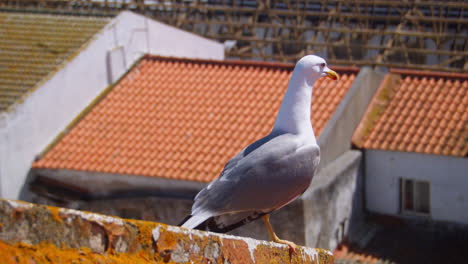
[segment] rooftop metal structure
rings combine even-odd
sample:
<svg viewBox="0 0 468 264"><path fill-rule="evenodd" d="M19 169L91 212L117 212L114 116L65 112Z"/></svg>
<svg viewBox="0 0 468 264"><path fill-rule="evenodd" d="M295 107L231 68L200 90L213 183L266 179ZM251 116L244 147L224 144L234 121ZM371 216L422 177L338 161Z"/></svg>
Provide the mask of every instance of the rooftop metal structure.
<svg viewBox="0 0 468 264"><path fill-rule="evenodd" d="M225 0L221 1L129 0L0 0L0 8L4 10L29 10L39 12L54 12L102 15L112 15L122 10L132 10L166 23L225 43L227 58L273 61L293 62L304 55L313 53L326 57L330 64L363 66L364 65L455 72L466 72L468 68L468 1L449 1L340 0L298 1L287 0L281 1L267 0L259 1Z"/></svg>

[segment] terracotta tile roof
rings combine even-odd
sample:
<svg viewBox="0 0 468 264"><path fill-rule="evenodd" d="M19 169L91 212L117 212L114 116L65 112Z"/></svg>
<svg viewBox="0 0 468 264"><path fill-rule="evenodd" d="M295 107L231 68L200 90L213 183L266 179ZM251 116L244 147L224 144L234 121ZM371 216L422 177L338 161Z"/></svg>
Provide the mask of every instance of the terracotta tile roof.
<svg viewBox="0 0 468 264"><path fill-rule="evenodd" d="M292 65L231 61L215 61L193 60L146 56L114 87L60 140L39 160L33 164L34 168L64 169L162 177L173 179L207 182L215 178L229 159L244 147L269 132L273 124L292 70ZM341 80L337 82L324 78L319 80L313 92L312 118L314 127L318 136L355 78L356 70L341 71Z"/></svg>
<svg viewBox="0 0 468 264"><path fill-rule="evenodd" d="M460 156L466 156L468 152L468 74L455 74L435 73L401 70L393 70L385 78L353 136L353 144L361 148L408 152L412 152L441 155Z"/></svg>
<svg viewBox="0 0 468 264"><path fill-rule="evenodd" d="M385 263L385 260L371 254L354 249L356 248L351 247L346 243L342 243L334 250L333 254L335 258L335 263L338 264L378 264L376 263L383 264L391 264L390 260Z"/></svg>
<svg viewBox="0 0 468 264"><path fill-rule="evenodd" d="M42 80L59 69L60 65L71 57L95 34L110 20L105 18L37 14L23 13L0 12L0 112L4 111L24 97L28 93Z"/></svg>

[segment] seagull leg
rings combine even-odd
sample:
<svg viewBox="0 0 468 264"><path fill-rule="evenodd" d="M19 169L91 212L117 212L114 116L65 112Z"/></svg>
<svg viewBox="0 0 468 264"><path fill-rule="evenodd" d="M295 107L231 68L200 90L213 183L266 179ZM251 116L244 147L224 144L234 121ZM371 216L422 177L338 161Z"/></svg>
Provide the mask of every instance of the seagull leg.
<svg viewBox="0 0 468 264"><path fill-rule="evenodd" d="M289 250L291 254L292 253L296 252L297 246L296 244L290 241L280 239L274 232L269 220L270 216L269 214L265 214L262 218L268 230L271 240L277 243L285 244L289 246Z"/></svg>

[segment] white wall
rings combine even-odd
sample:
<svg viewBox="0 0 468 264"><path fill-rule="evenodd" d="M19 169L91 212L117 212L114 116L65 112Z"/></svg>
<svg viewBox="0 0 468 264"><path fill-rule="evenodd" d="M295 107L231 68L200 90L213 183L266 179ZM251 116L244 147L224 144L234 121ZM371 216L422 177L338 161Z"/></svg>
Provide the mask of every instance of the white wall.
<svg viewBox="0 0 468 264"><path fill-rule="evenodd" d="M143 53L150 53L159 55L223 60L224 56L223 45L214 41L208 40L187 32L170 27L130 12L126 11L111 21L103 30L93 37L92 41L71 61L36 90L10 112L0 114L0 197L17 199L33 160L92 100L114 81L118 79Z"/></svg>
<svg viewBox="0 0 468 264"><path fill-rule="evenodd" d="M224 60L224 45L222 44L176 28L128 11L124 11L114 20L110 26L113 30L115 37L109 44L112 49L110 49L110 59L115 67L121 68L123 64L127 67L132 65L135 60L145 53L167 56L209 59Z"/></svg>
<svg viewBox="0 0 468 264"><path fill-rule="evenodd" d="M379 213L395 215L400 214L399 179L403 178L428 181L430 182L430 217L435 220L456 222L468 224L468 159L460 157L443 156L414 153L397 152L373 150L365 150L365 173L366 205L368 210Z"/></svg>

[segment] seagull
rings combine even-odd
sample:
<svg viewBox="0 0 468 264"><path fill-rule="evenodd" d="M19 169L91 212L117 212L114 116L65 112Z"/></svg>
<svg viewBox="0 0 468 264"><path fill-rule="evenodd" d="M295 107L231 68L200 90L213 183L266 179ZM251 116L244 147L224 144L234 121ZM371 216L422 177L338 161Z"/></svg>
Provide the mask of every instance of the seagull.
<svg viewBox="0 0 468 264"><path fill-rule="evenodd" d="M316 80L322 77L328 77L334 80L339 78L336 72L328 68L326 61L322 58L314 55L307 55L299 60L296 65L289 81L288 87L271 132L242 150L228 162L218 177L210 183L195 196L194 201L190 215L183 220L181 227L188 228L206 230L222 233L227 232L261 217L265 224L272 241L288 245L293 253L297 246L292 242L278 238L270 223L269 217L272 212L279 209L292 202L308 188L317 169L320 159L320 149L317 143L310 119L312 94L312 90Z"/></svg>

